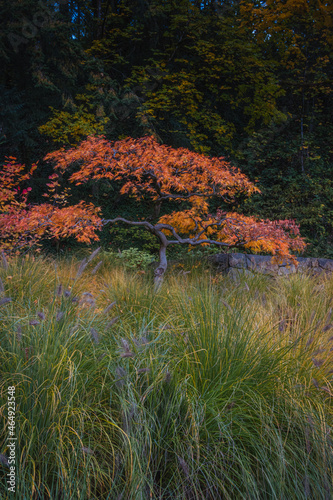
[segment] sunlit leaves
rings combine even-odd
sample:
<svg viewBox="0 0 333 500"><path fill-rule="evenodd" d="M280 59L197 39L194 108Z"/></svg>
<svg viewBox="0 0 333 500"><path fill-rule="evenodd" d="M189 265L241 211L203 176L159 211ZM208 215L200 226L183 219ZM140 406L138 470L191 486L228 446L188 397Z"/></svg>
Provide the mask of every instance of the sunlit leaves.
<svg viewBox="0 0 333 500"><path fill-rule="evenodd" d="M107 179L121 181L120 194L148 200L159 209L164 201L186 201L189 207L161 217L155 226L149 224L145 227L162 238L162 234L175 239L167 241L174 243L203 244L221 244L242 247L255 253L260 252L270 253L282 258L291 256L290 251L302 251L305 245L294 220L278 221L260 220L235 213L218 210L216 215L210 214L208 201L212 197L219 197L227 202L232 202L235 195L241 192L247 196L260 191L247 177L222 158L213 158L181 148L176 149L160 144L152 136L139 139L129 138L112 143L101 137L90 137L75 148L67 150L61 149L47 155L46 159L54 162L56 172L49 177L47 198L49 202L38 205L27 205L28 187L20 192L20 184L29 179L36 166L24 174L24 166L17 163L14 158L8 159L0 173L1 182L0 195L1 248L9 250L35 245L42 239L49 238L58 240L72 236L84 244L98 239L96 231L102 228L103 221L100 217L100 209L82 201L75 205L70 205L70 191L68 187L61 188L59 178L70 167L77 167L70 177L71 182L81 184L91 180Z"/></svg>
<svg viewBox="0 0 333 500"><path fill-rule="evenodd" d="M160 207L163 201L186 201L190 207L161 217L155 227L148 227L156 233L161 232L169 237L174 238L171 243L208 244L222 244L243 247L254 252L265 252L282 257L291 257L290 251L302 251L306 245L300 236L298 227L294 221L279 221L259 220L234 213L225 213L219 210L216 215L210 215L208 202L211 197L219 197L226 202L232 202L236 194L242 193L249 196L259 190L247 177L222 158L213 158L181 148L176 149L160 144L151 135L138 139L129 138L112 143L101 137L90 137L75 148L67 150L62 149L47 155L46 159L54 162L56 170L63 174L69 167L77 167L70 177L70 181L79 185L88 181L104 179L122 181L120 193L124 195L130 195L137 199L151 200L152 205Z"/></svg>
<svg viewBox="0 0 333 500"><path fill-rule="evenodd" d="M96 179L123 180L122 194L132 194L138 197L150 195L154 201L175 197L187 198L194 203L199 203L193 199L198 196L226 195L232 198L236 192L242 191L249 195L259 190L248 178L237 169L232 167L222 158L212 158L192 152L184 148L175 149L158 143L153 137L144 137L136 140L131 138L113 143L99 137L90 137L78 147L65 151L63 149L47 155L45 159L54 161L56 169L63 171L70 165L74 165L80 162L80 169L71 175L70 180L78 185L90 179Z"/></svg>
<svg viewBox="0 0 333 500"><path fill-rule="evenodd" d="M19 251L23 248L30 247L39 243L42 238L57 239L73 236L80 242L87 243L98 239L96 232L101 226L101 221L98 214L100 210L91 204L87 204L82 201L75 205L71 206L67 204L67 192L57 194L56 189L59 185L57 181L57 173L52 176L52 181L49 185L50 191L49 197L52 202L39 205L32 205L27 203L27 197L31 188L21 188L22 183L29 180L36 167L34 164L28 173L24 173L25 166L17 163L15 158L9 158L0 171L0 249L8 251Z"/></svg>
<svg viewBox="0 0 333 500"><path fill-rule="evenodd" d="M65 144L74 145L89 135L97 133L104 133L105 127L110 118L102 117L97 119L95 115L87 111L81 106L73 113L64 110L60 111L52 109L53 116L43 125L38 128L40 133L49 137L57 144Z"/></svg>

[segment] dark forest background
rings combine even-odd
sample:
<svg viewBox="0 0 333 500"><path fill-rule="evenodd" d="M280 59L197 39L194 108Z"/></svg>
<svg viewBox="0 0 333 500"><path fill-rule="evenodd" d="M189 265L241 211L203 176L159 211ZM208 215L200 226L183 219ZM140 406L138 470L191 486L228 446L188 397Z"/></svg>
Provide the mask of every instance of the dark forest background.
<svg viewBox="0 0 333 500"><path fill-rule="evenodd" d="M226 157L257 183L263 192L249 200L238 200L236 210L270 219L296 219L309 243L307 254L333 258L333 85L333 2L312 0L223 1L157 0L64 0L60 1L0 0L0 160L12 155L27 165L39 161L32 183L32 201L40 202L51 168L41 160L49 151L77 144L89 134L103 134L111 140L154 134L161 142L176 147L182 146L201 153ZM115 210L126 216L146 215L150 207L126 202L116 196L115 185L94 185L72 195L95 202L107 215ZM132 231L121 228L103 236L102 241L126 247L139 244Z"/></svg>

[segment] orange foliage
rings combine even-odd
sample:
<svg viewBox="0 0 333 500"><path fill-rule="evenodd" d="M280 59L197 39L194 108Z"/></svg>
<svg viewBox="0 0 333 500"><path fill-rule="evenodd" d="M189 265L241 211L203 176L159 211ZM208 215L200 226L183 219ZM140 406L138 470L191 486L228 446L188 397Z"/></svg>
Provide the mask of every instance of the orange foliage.
<svg viewBox="0 0 333 500"><path fill-rule="evenodd" d="M177 212L161 217L160 222L167 224L173 227L181 234L189 235L193 240L197 239L201 241L203 245L207 245L211 243L204 240L213 240L217 242L223 242L233 247L242 247L254 253L269 253L275 256L275 260L279 261L286 258L296 261L289 251L303 251L305 247L304 239L300 235L298 225L292 220L282 220L278 221L262 220L235 213L218 211L216 216L200 213L193 209L187 211ZM171 235L171 231L164 229L166 234Z"/></svg>
<svg viewBox="0 0 333 500"><path fill-rule="evenodd" d="M25 166L16 162L15 157L9 157L6 161L0 173L0 211L4 210L11 204L20 205L21 203L25 204L26 196L31 189L30 187L20 194L19 184L29 179L33 172L37 167L34 163L29 172L24 175Z"/></svg>
<svg viewBox="0 0 333 500"><path fill-rule="evenodd" d="M35 244L42 238L62 238L73 236L79 241L88 243L98 239L96 232L104 223L120 221L143 226L159 238L162 246L166 247L170 244L210 244L241 247L256 252L270 253L279 258L292 258L291 251L303 251L305 244L294 221L278 221L260 220L238 214L219 211L216 215L210 214L208 202L211 197L220 197L223 201L232 202L236 194L242 193L247 196L260 191L245 175L222 158L212 158L181 148L176 149L160 144L152 137L130 138L112 143L101 137L90 137L77 147L67 150L61 149L47 155L45 159L54 162L56 173L50 176L49 191L44 196L48 197L48 203L30 206L26 202L28 190L23 191L23 195L19 196L19 183L28 180L35 167L27 174L23 174L24 166L17 164L13 158L9 159L0 173L0 238L2 248L11 248ZM69 188L60 191L59 176L69 169L75 170L70 176L70 181L79 185L91 179L95 180L104 179L122 181L121 193L152 201L157 215L163 201L169 200L186 201L190 207L161 217L155 225L149 222L129 221L120 217L107 221L99 217L100 209L82 201L74 207L68 204Z"/></svg>
<svg viewBox="0 0 333 500"><path fill-rule="evenodd" d="M37 165L33 165L29 172L24 175L25 165L18 164L14 158L8 158L0 172L0 250L11 251L36 245L43 238L52 238L56 239L73 236L79 241L88 243L92 240L99 240L95 230L101 228L101 221L98 215L100 210L92 205L81 202L74 206L64 206L60 207L53 204L27 205L27 196L31 189L30 187L21 191L20 185L23 181L28 181ZM51 197L55 197L51 187ZM67 202L60 195L61 201Z"/></svg>
<svg viewBox="0 0 333 500"><path fill-rule="evenodd" d="M298 227L294 221L264 221L234 213L224 213L220 211L214 216L208 213L208 200L215 195L228 202L232 202L235 195L241 192L248 196L259 190L247 177L222 158L212 158L181 148L175 149L158 143L153 137L131 138L112 143L101 137L90 137L77 147L66 151L62 149L47 155L45 159L55 161L55 168L62 173L69 167L79 167L70 177L70 181L78 185L92 179L123 180L121 193L131 195L138 199L150 199L157 207L165 200L188 201L191 208L163 216L154 227L155 232L161 230L163 234L173 237L168 243L211 244L223 244L242 247L252 251L270 253L279 258L293 258L290 251L302 251L305 247L304 239L300 236Z"/></svg>
<svg viewBox="0 0 333 500"><path fill-rule="evenodd" d="M159 145L153 137L145 137L138 139L129 138L113 143L99 137L90 137L77 147L65 151L64 149L48 154L44 159L54 161L56 169L64 171L71 165L79 164L80 169L71 175L70 180L78 185L85 182L89 179L96 179L123 180L124 184L121 190L121 194L130 194L140 198L149 196L154 202L162 199L189 198L193 203L195 198L204 196L201 203L207 198L213 195L226 196L231 200L236 192L242 191L249 195L260 190L237 169L231 166L222 158L212 158L181 148L176 149L165 145Z"/></svg>

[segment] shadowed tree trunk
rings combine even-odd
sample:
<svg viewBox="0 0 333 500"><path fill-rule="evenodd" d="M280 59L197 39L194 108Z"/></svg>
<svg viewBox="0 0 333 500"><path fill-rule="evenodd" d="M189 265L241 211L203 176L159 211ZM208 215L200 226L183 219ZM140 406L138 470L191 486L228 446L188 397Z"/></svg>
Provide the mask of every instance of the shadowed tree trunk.
<svg viewBox="0 0 333 500"><path fill-rule="evenodd" d="M165 234L159 232L160 234L155 233L160 240L159 258L159 262L158 266L155 270L154 275L154 290L157 291L159 290L163 282L164 277L167 267L167 257L166 253L168 244L167 238L163 235Z"/></svg>
<svg viewBox="0 0 333 500"><path fill-rule="evenodd" d="M147 221L130 221L121 217L116 217L118 218L105 220L102 221L104 225L109 224L107 223L123 222L129 225L145 227L151 234L153 234L158 238L160 243L159 256L159 262L157 267L154 273L154 290L158 291L160 287L163 282L164 276L167 269L167 255L166 253L168 245L171 243L167 238L165 234L160 230L166 227L166 225L160 224L154 225ZM172 243L180 243L180 241L173 241Z"/></svg>
<svg viewBox="0 0 333 500"><path fill-rule="evenodd" d="M225 201L234 201L234 196L242 193L247 196L260 191L248 178L237 169L233 168L224 158L212 158L181 148L177 149L157 144L156 138L146 136L139 139L130 138L112 143L104 138L88 137L80 146L66 151L61 150L48 154L44 159L56 161L56 168L64 169L64 165L69 166L80 160L80 170L71 175L70 180L78 185L89 180L107 178L109 182L122 179L125 183L119 192L140 199L144 198L152 203L158 222L148 220L132 221L119 216L112 219L100 219L99 223L103 225L120 222L133 226L143 227L159 240L159 261L154 278L155 292L160 288L167 268L167 246L172 245L188 245L192 246L209 245L229 247L241 247L276 254L281 258L295 260L289 250L302 251L306 244L299 233L299 227L293 220L271 221L259 220L236 213L231 213L218 209L215 215L209 213L209 200L218 196ZM191 207L158 217L162 201L184 201ZM96 151L98 151L98 164L96 164Z"/></svg>
<svg viewBox="0 0 333 500"><path fill-rule="evenodd" d="M160 288L163 282L165 273L167 269L167 247L172 244L184 244L196 246L207 243L222 247L230 247L231 245L227 243L214 240L206 239L200 240L199 237L190 238L183 238L179 236L173 227L167 224L159 223L154 225L147 221L132 221L125 219L122 217L117 217L114 219L103 219L102 221L103 225L110 223L122 222L129 225L143 227L158 238L160 243L159 254L159 262L157 267L154 272L154 291L157 292ZM174 238L173 240L169 240L162 230L166 230L170 232ZM231 246L237 246L236 244Z"/></svg>

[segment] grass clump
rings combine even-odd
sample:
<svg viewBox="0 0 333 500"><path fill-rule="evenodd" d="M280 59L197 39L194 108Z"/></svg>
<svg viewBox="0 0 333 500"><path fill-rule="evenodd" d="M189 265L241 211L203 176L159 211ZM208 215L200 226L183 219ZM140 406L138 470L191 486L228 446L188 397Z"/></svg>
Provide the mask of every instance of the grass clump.
<svg viewBox="0 0 333 500"><path fill-rule="evenodd" d="M213 276L208 270L176 266L158 293L154 294L150 275L109 264L96 267L96 260L52 262L41 257L34 259L12 260L1 271L0 299L12 298L0 306L0 376L1 410L0 453L7 457L8 424L6 402L8 386L16 386L16 426L17 498L50 499L247 499L332 498L332 371L333 323L332 312L333 280L327 277L315 278L299 275L276 279L254 276L234 282L223 276ZM0 497L9 498L6 482L7 467L1 468Z"/></svg>

